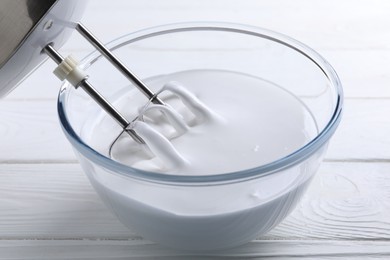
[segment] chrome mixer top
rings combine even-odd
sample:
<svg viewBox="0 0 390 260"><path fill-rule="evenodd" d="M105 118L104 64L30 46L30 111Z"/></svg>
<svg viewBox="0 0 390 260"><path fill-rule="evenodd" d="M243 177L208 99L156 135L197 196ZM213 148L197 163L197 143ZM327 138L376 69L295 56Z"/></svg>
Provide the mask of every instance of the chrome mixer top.
<svg viewBox="0 0 390 260"><path fill-rule="evenodd" d="M86 39L125 76L153 103L163 105L163 101L154 93L107 48L82 24L78 21L85 6L85 1L69 0L1 0L0 5L0 34L1 38L0 45L0 97L6 94L14 88L39 65L45 60L45 53L59 65L54 72L61 80L67 80L76 88L81 88L107 112L137 143L144 143L134 130L128 128L130 122L95 89L88 80L88 76L78 65L77 61L71 57L64 58L55 48L60 48L75 29Z"/></svg>

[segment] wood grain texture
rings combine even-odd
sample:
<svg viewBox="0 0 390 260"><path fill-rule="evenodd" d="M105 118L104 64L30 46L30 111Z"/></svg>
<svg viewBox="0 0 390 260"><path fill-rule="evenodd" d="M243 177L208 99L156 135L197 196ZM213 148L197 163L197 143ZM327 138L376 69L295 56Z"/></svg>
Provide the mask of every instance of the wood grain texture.
<svg viewBox="0 0 390 260"><path fill-rule="evenodd" d="M131 238L138 237L124 227L106 208L91 187L87 179L78 164L33 164L19 165L0 165L0 239L15 238L19 239L26 238L47 239L55 238L59 239L92 238L106 237L115 238Z"/></svg>
<svg viewBox="0 0 390 260"><path fill-rule="evenodd" d="M72 259L85 260L89 259L102 260L149 259L182 259L186 260L201 259L311 259L388 259L390 256L390 242L350 241L302 241L298 240L286 241L255 241L243 246L229 250L216 252L194 253L179 251L175 251L158 245L143 241L109 241L105 240L101 241L76 240L72 241L54 240L39 241L26 240L12 240L8 241L0 241L0 260L8 259L19 260L31 259L42 260L59 260Z"/></svg>
<svg viewBox="0 0 390 260"><path fill-rule="evenodd" d="M102 203L89 184L78 164L44 164L10 165L0 165L0 239L124 239L138 240L142 238L118 222ZM309 189L297 208L284 222L269 233L258 239L279 240L310 240L319 239L342 240L385 240L390 238L390 184L390 163L324 163Z"/></svg>
<svg viewBox="0 0 390 260"><path fill-rule="evenodd" d="M5 162L15 162L28 161L39 162L62 161L67 161L74 160L74 156L70 146L62 132L56 112L56 104L55 100L43 100L25 101L21 100L10 102L3 100L0 103L0 141L1 145L0 154L0 161Z"/></svg>
<svg viewBox="0 0 390 260"><path fill-rule="evenodd" d="M381 159L390 160L390 134L389 136L390 117L385 115L390 115L390 99L351 99L345 101L342 121L333 139L331 139L329 149L326 158L334 160L349 160L353 161L357 160L366 161Z"/></svg>
<svg viewBox="0 0 390 260"><path fill-rule="evenodd" d="M3 100L0 104L0 140L1 144L0 155L0 162L75 162L75 157L70 146L61 130L56 113L56 100L21 100L11 101ZM330 160L354 161L379 160L390 160L390 137L388 129L390 122L390 117L384 115L390 114L390 99L350 99L345 101L345 108L342 122L335 135L331 140L329 149L326 158Z"/></svg>
<svg viewBox="0 0 390 260"><path fill-rule="evenodd" d="M158 0L156 1L114 0L108 5L103 1L92 1L82 21L106 41L127 32L162 24L189 21L220 21L250 24L267 28L287 34L309 44L315 48L328 49L389 49L388 37L386 24L389 20L388 13L390 9L390 4L387 0L359 1L348 0L344 1L299 0L293 2L285 0L268 1L246 0L239 3L234 0L216 0L210 1L206 0L194 1ZM72 48L79 46L77 42L69 42L67 47ZM112 13L116 15L109 15L109 19L100 19Z"/></svg>
<svg viewBox="0 0 390 260"><path fill-rule="evenodd" d="M390 51L386 50L374 50L370 49L356 50L341 49L337 50L327 50L319 51L335 69L342 83L346 100L351 98L370 99L386 99L390 98L390 76L388 69L390 66ZM390 34L389 36L389 43L390 41Z"/></svg>
<svg viewBox="0 0 390 260"><path fill-rule="evenodd" d="M344 89L346 98L359 98L363 99L370 98L390 98L390 90L389 86L390 80L390 76L387 70L390 66L390 50L324 50L320 52L335 68L342 82ZM56 100L61 84L61 83L52 73L55 67L54 62L48 61L39 68L16 89L5 98L5 100L10 100L51 99ZM88 50L84 50L71 51L63 50L64 55L71 54L79 60L88 54ZM148 67L149 60L143 60L143 55L132 64L127 64L129 68L140 67ZM237 56L240 57L240 50L237 50ZM162 72L157 71L154 73L159 74ZM243 53L242 57L249 54ZM90 75L92 79L95 75Z"/></svg>
<svg viewBox="0 0 390 260"><path fill-rule="evenodd" d="M390 163L325 163L320 167L320 172L311 185L306 195L292 215L284 222L270 233L273 239L276 238L282 239L286 237L292 238L307 239L374 240L390 240Z"/></svg>
<svg viewBox="0 0 390 260"><path fill-rule="evenodd" d="M108 42L122 35L149 27L165 24L194 21L218 21L252 25L266 28L280 32L295 38L307 44L325 56L337 70L345 87L346 97L390 97L389 88L390 79L386 69L390 66L390 34L386 25L390 23L390 3L385 0L363 1L346 0L342 1L299 0L292 2L284 0L270 1L245 0L238 3L234 0L215 0L187 1L183 2L175 0L153 1L113 0L108 5L106 1L90 1L82 20L103 42ZM56 98L60 83L51 73L54 68L54 64L47 62L11 94L9 98ZM60 51L65 55L72 53L80 59L94 49L78 34L74 33L71 38Z"/></svg>
<svg viewBox="0 0 390 260"><path fill-rule="evenodd" d="M338 1L304 0L291 1L283 0L267 1L247 0L238 2L234 0L195 0L189 1L167 0L139 1L131 0L92 0L82 20L104 43L132 31L162 24L195 21L220 21L247 24L266 28L280 32L302 41L322 54L336 69L344 86L346 100L343 120L330 145L326 159L308 191L293 213L271 232L242 247L227 251L199 255L171 250L147 241L122 225L106 208L91 187L76 161L71 149L60 128L56 113L56 100L60 83L51 73L55 63L48 62L38 69L12 93L0 102L0 259L26 260L95 259L268 259L390 259L390 125L390 30L390 2L386 0L359 1L351 0ZM94 49L80 36L75 33L60 51L65 55L72 53L80 59ZM137 60L140 66L145 66L142 60Z"/></svg>

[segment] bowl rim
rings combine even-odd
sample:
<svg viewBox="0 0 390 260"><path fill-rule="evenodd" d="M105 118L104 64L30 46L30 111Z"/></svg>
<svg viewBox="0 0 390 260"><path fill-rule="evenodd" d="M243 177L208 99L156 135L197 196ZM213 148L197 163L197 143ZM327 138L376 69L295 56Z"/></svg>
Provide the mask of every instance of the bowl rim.
<svg viewBox="0 0 390 260"><path fill-rule="evenodd" d="M253 168L240 171L210 175L200 175L198 176L180 175L152 172L137 169L113 160L101 154L82 141L73 129L67 118L66 111L66 105L67 89L71 87L67 82L63 84L58 95L57 108L61 126L67 138L77 151L90 160L112 172L125 176L154 182L170 184L193 185L199 184L204 185L241 181L265 176L293 166L305 160L326 144L337 128L341 119L343 103L343 92L340 80L337 74L331 65L318 53L306 45L288 36L269 30L252 26L233 23L207 22L191 22L189 23L178 23L158 26L130 33L120 37L110 42L106 45L109 49L114 50L124 45L144 39L166 34L187 31L221 31L245 34L263 38L286 46L300 53L313 62L322 71L336 91L336 101L333 113L331 118L321 132L309 142L292 153L275 161ZM97 51L93 51L82 60L82 64L86 67L101 57L101 54Z"/></svg>

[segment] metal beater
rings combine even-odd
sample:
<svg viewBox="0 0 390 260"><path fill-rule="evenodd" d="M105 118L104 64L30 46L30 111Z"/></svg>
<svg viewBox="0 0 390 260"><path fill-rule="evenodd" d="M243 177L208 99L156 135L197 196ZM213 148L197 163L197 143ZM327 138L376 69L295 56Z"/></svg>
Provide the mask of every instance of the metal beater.
<svg viewBox="0 0 390 260"><path fill-rule="evenodd" d="M123 131L127 133L138 143L144 143L141 137L132 129L128 129L130 122L95 89L88 80L88 75L81 70L74 59L70 57L64 58L54 47L61 47L70 35L71 31L75 30L87 40L125 76L152 102L156 104L164 105L163 101L154 93L107 48L79 21L82 11L85 7L85 1L73 0L1 0L0 6L0 96L5 95L18 85L23 79L45 60L45 54L58 64L55 74L62 80L67 80L76 88L81 88L95 101L122 127Z"/></svg>

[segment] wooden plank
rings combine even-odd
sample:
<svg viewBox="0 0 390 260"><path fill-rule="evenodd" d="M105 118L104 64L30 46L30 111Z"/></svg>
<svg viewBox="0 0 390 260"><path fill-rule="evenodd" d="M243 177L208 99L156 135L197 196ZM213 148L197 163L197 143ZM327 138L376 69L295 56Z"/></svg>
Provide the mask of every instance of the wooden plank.
<svg viewBox="0 0 390 260"><path fill-rule="evenodd" d="M390 50L325 50L320 52L335 68L342 82L346 98L390 98L390 89L388 85L390 78L387 68L390 67ZM38 69L9 95L3 100L48 99L56 100L61 83L52 73L55 67L54 62L47 62ZM149 74L153 74L157 75L161 74L161 70L151 71L150 66L151 61L145 58L145 54L149 51L145 49L144 53L140 53L135 60L126 64L131 68L137 68L137 72L147 70ZM89 49L75 51L63 50L64 55L71 53L77 58L80 59L87 55ZM239 57L241 51L243 58L249 54L238 49L236 56ZM91 78L96 78L96 75L91 75ZM252 66L249 62L246 66ZM230 59L225 62L231 62Z"/></svg>
<svg viewBox="0 0 390 260"><path fill-rule="evenodd" d="M138 235L124 227L106 208L95 193L77 164L69 145L61 132L56 115L55 101L60 83L51 73L54 64L48 63L40 68L12 94L0 103L0 259L98 259L259 259L390 259L390 178L389 174L390 157L388 127L390 123L390 92L389 84L390 46L386 25L390 23L390 2L384 0L362 1L349 0L341 1L299 0L292 2L284 0L266 1L249 0L238 2L234 0L158 1L113 0L108 4L104 1L95 0L90 2L82 21L105 42L129 32L161 24L187 21L208 20L242 23L268 28L292 36L316 49L327 58L339 74L345 88L346 100L344 117L341 126L332 140L327 158L306 194L294 212L280 225L266 235L240 248L219 252L200 254L174 251L144 240ZM75 33L62 50L65 55L71 52L82 58L93 48Z"/></svg>
<svg viewBox="0 0 390 260"><path fill-rule="evenodd" d="M390 51L363 49L365 50L319 50L320 54L324 56L335 69L341 80L346 98L378 98L382 99L390 97L390 90L389 85L390 79L390 75L387 69L390 67Z"/></svg>
<svg viewBox="0 0 390 260"><path fill-rule="evenodd" d="M95 238L102 237L121 238L125 237L138 238L134 234L124 227L106 208L91 187L79 164L39 164L25 165L0 165L0 239L9 238L81 238L86 237Z"/></svg>
<svg viewBox="0 0 390 260"><path fill-rule="evenodd" d="M172 250L152 243L141 241L109 241L105 240L101 241L75 240L48 240L44 241L36 240L14 240L8 241L0 241L0 259L6 259L21 260L30 259L49 260L72 259L85 260L89 259L102 260L147 259L210 259L307 259L388 259L390 256L390 242L382 241L342 241L344 242L327 240L321 241L302 241L298 240L282 241L255 241L243 246L234 249L216 252L210 252L198 253Z"/></svg>
<svg viewBox="0 0 390 260"><path fill-rule="evenodd" d="M82 20L87 25L105 41L114 38L127 32L161 24L189 21L221 21L255 25L281 32L296 38L316 48L327 49L341 48L346 49L360 49L365 48L386 49L390 48L387 34L382 32L387 30L385 25L390 21L388 14L389 2L385 0L363 1L357 1L349 0L340 2L336 0L326 1L301 0L292 2L284 0L268 1L247 0L238 2L233 0L215 0L211 2L206 0L181 2L176 0L152 1L137 1L116 0L109 3L95 1L91 1ZM68 46L72 48L78 44L70 42ZM108 15L109 19L100 19Z"/></svg>
<svg viewBox="0 0 390 260"><path fill-rule="evenodd" d="M9 102L5 101L0 102L0 141L1 145L0 154L0 161L5 162L17 162L25 160L37 162L64 161L75 161L71 147L64 136L60 127L56 113L56 104L55 100L15 101Z"/></svg>
<svg viewBox="0 0 390 260"><path fill-rule="evenodd" d="M0 162L33 161L45 162L76 161L70 146L60 128L56 113L56 104L55 100L13 101L3 100L0 104ZM390 117L386 116L390 113L390 99L350 99L345 102L345 112L340 126L335 135L331 140L329 150L327 154L327 159L334 160L390 160L390 136L387 129L390 124Z"/></svg>
<svg viewBox="0 0 390 260"><path fill-rule="evenodd" d="M352 0L340 2L336 0L328 1L318 1L302 0L291 2L282 0L266 2L262 1L249 0L240 2L219 0L213 1L187 1L183 3L176 0L156 1L151 2L139 1L116 0L109 4L103 1L90 1L82 21L105 43L127 33L145 28L162 24L189 21L220 21L240 23L269 28L286 34L296 38L317 50L325 56L337 70L344 84L346 91L346 97L390 97L390 91L388 87L389 77L386 69L390 64L390 46L384 25L390 23L390 18L388 14L389 2L382 0L356 2ZM39 68L31 77L10 96L14 98L56 98L60 82L51 74L54 64L48 63ZM63 54L74 53L77 57L82 58L93 49L82 37L75 33L62 49ZM344 14L347 13L355 13L353 17ZM332 19L328 19L329 13L332 13ZM110 19L100 19L108 15ZM142 63L142 59L137 59L137 63ZM279 19L274 17L284 17Z"/></svg>
<svg viewBox="0 0 390 260"><path fill-rule="evenodd" d="M390 240L390 186L389 163L323 163L319 172L299 205L293 213L279 226L269 233L272 239L294 238L305 239L330 239L365 240L369 239L378 240Z"/></svg>
<svg viewBox="0 0 390 260"><path fill-rule="evenodd" d="M30 165L0 165L0 239L105 239L124 239L137 240L142 239L138 235L124 227L107 209L102 203L89 184L78 164L32 164ZM258 239L274 240L287 239L313 240L318 239L343 240L390 240L390 176L388 172L390 163L324 163L318 173L306 194L294 212L283 222L268 234Z"/></svg>
<svg viewBox="0 0 390 260"><path fill-rule="evenodd" d="M105 42L132 31L160 24L194 20L207 20L246 23L256 26L261 26L283 32L297 38L323 53L337 69L346 87L346 96L361 97L367 95L377 97L389 96L388 79L386 70L390 62L389 46L384 26L390 19L386 11L389 7L389 2L383 0L355 2L351 0L340 2L335 0L329 1L319 1L299 0L293 4L283 0L273 1L269 3L250 0L238 4L234 1L187 1L183 3L174 0L146 2L116 0L108 5L103 1L91 1L85 13L83 20ZM41 98L55 98L57 94L59 83L51 74L53 64L45 64L42 69L38 69L22 90L17 90L19 94L14 96L21 98L28 98L32 97ZM81 58L93 48L76 33L62 49L65 54L72 52ZM100 19L111 12L116 12L108 19ZM346 9L355 16L351 17L345 14ZM332 19L327 19L330 9L332 14ZM322 47L323 44L334 44L330 47ZM285 19L274 19L275 15ZM21 93L29 94L21 97Z"/></svg>
<svg viewBox="0 0 390 260"><path fill-rule="evenodd" d="M389 131L390 119L389 115L390 111L390 99L351 99L345 101L344 114L340 126L335 135L331 140L329 149L327 154L327 158L333 160L373 160L390 159L390 138Z"/></svg>

